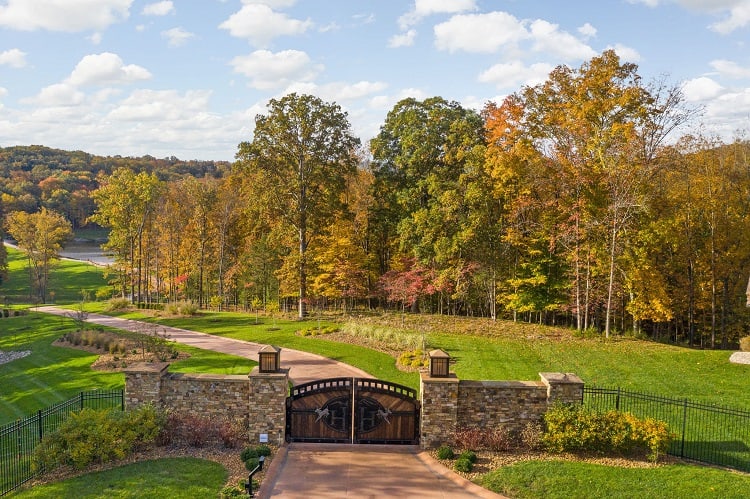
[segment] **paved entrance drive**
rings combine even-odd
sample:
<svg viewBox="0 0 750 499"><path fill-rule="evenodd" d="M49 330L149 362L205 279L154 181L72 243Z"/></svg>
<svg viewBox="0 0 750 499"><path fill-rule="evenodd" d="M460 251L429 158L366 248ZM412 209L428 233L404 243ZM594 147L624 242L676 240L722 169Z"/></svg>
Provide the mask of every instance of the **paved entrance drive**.
<svg viewBox="0 0 750 499"><path fill-rule="evenodd" d="M88 313L86 322L139 333L149 333L153 332L166 333L172 341L200 348L244 357L257 361L259 350L266 345L161 325L92 313ZM323 378L336 377L372 377L367 373L350 365L310 353L284 348L281 352L281 366L289 369L290 380L295 384L306 383ZM61 316L74 317L74 311L51 306L35 307L37 311Z"/></svg>
<svg viewBox="0 0 750 499"><path fill-rule="evenodd" d="M429 454L414 446L401 446L292 443L281 449L273 461L261 486L258 496L262 498L354 498L359 499L387 497L391 498L428 499L499 498L503 497L465 480L433 459Z"/></svg>

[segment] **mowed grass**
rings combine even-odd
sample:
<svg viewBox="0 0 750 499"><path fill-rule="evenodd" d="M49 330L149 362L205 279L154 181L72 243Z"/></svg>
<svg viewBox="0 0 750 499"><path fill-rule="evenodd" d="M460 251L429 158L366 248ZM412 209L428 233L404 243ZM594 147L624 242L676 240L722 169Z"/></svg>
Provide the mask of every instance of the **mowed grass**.
<svg viewBox="0 0 750 499"><path fill-rule="evenodd" d="M54 341L74 328L72 320L41 314L31 313L24 316L0 319L0 351L32 351L28 356L0 365L1 392L0 403L0 425L27 416L36 411L70 398L82 391L119 388L124 387L124 375L120 373L109 373L93 371L90 367L98 356L83 351L53 346Z"/></svg>
<svg viewBox="0 0 750 499"><path fill-rule="evenodd" d="M692 349L629 338L617 337L609 340L573 338L572 331L556 329L554 335L545 334L546 328L503 321L492 322L485 319L457 319L452 322L441 319L439 327L430 326L430 316L424 316L421 329L425 330L429 348L441 348L450 354L454 361L451 368L461 380L539 380L539 372L560 372L577 374L589 386L620 388L698 402L750 410L750 398L747 393L750 365L729 363L730 351ZM417 373L405 373L399 370L393 357L360 346L326 340L326 336L301 336L294 333L299 330L318 327L318 321L314 319L303 321L263 317L258 321L254 315L224 312L203 312L196 316L187 318L151 317L137 310L124 316L223 336L317 353L359 367L377 378L418 388L419 380ZM482 325L469 332L464 332L466 322ZM404 331L414 332L413 324L406 324ZM322 327L333 323L322 320Z"/></svg>
<svg viewBox="0 0 750 499"><path fill-rule="evenodd" d="M254 314L223 312L202 312L196 316L183 318L149 317L139 311L123 315L128 318L146 320L157 323L241 340L273 345L283 348L280 356L282 367L284 362L283 347L313 353L358 367L374 377L418 389L419 383L418 373L403 372L396 367L396 361L391 355L360 346L326 340L326 336L302 336L295 333L302 330L333 325L334 323L313 318L304 321L266 317L257 318Z"/></svg>
<svg viewBox="0 0 750 499"><path fill-rule="evenodd" d="M90 498L152 498L156 499L187 498L203 499L217 496L227 478L227 472L221 464L206 460L194 458L169 458L139 462L62 481L38 486L20 491L11 497L22 499L59 497L83 499Z"/></svg>
<svg viewBox="0 0 750 499"><path fill-rule="evenodd" d="M31 312L27 315L0 320L0 351L32 351L28 356L0 365L0 395L0 426L54 404L71 398L83 390L124 388L124 374L91 370L91 364L97 359L97 355L71 348L52 346L53 342L76 327L71 319ZM256 362L249 359L181 345L177 349L189 353L190 358L172 363L170 370L174 372L207 372L221 374L248 374Z"/></svg>
<svg viewBox="0 0 750 499"><path fill-rule="evenodd" d="M85 262L64 259L58 261L50 274L47 301L57 303L75 303L81 301L83 289L93 297L98 290L107 288L108 286L103 273L103 269ZM37 295L30 293L30 284L28 272L28 261L24 252L11 248L7 248L9 269L7 280L3 282L0 288L0 296L9 303L34 303Z"/></svg>
<svg viewBox="0 0 750 499"><path fill-rule="evenodd" d="M515 499L566 499L580 497L591 499L634 498L647 499L702 498L733 499L744 499L750 496L750 475L691 465L672 464L648 468L630 468L573 461L553 460L549 461L526 461L499 468L475 480L485 488Z"/></svg>

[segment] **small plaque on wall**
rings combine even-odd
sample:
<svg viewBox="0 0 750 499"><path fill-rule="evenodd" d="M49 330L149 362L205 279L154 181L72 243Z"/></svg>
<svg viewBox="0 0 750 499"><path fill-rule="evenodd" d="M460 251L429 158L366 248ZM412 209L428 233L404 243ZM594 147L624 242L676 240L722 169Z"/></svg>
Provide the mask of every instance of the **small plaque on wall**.
<svg viewBox="0 0 750 499"><path fill-rule="evenodd" d="M261 443L268 443L268 434L260 434L259 441Z"/></svg>

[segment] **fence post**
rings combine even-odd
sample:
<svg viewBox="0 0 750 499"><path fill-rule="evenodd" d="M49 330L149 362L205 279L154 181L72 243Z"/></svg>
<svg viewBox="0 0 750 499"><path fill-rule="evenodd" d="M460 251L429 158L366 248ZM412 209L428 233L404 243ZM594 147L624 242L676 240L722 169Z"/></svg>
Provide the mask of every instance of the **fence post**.
<svg viewBox="0 0 750 499"><path fill-rule="evenodd" d="M120 391L121 409L121 411L125 412L125 390L123 389L121 390Z"/></svg>
<svg viewBox="0 0 750 499"><path fill-rule="evenodd" d="M43 437L43 430L42 411L38 409L37 416L38 430L39 440L41 441Z"/></svg>
<svg viewBox="0 0 750 499"><path fill-rule="evenodd" d="M616 405L615 409L618 411L619 411L620 401L621 389L622 388L618 386L617 390L616 399Z"/></svg>
<svg viewBox="0 0 750 499"><path fill-rule="evenodd" d="M84 408L84 393L82 390L79 395L79 402L81 412Z"/></svg>
<svg viewBox="0 0 750 499"><path fill-rule="evenodd" d="M684 457L685 438L686 432L687 411L688 405L688 400L686 397L683 402L683 420L682 431L681 448L680 457Z"/></svg>

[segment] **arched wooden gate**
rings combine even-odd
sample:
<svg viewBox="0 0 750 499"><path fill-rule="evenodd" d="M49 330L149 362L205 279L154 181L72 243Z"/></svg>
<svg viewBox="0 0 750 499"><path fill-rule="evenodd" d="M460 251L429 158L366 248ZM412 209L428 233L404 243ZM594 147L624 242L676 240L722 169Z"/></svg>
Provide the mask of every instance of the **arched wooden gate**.
<svg viewBox="0 0 750 499"><path fill-rule="evenodd" d="M379 380L364 378L331 378L295 386L287 400L287 417L286 438L287 442L328 442L351 443L419 444L419 403L416 391L408 387Z"/></svg>

